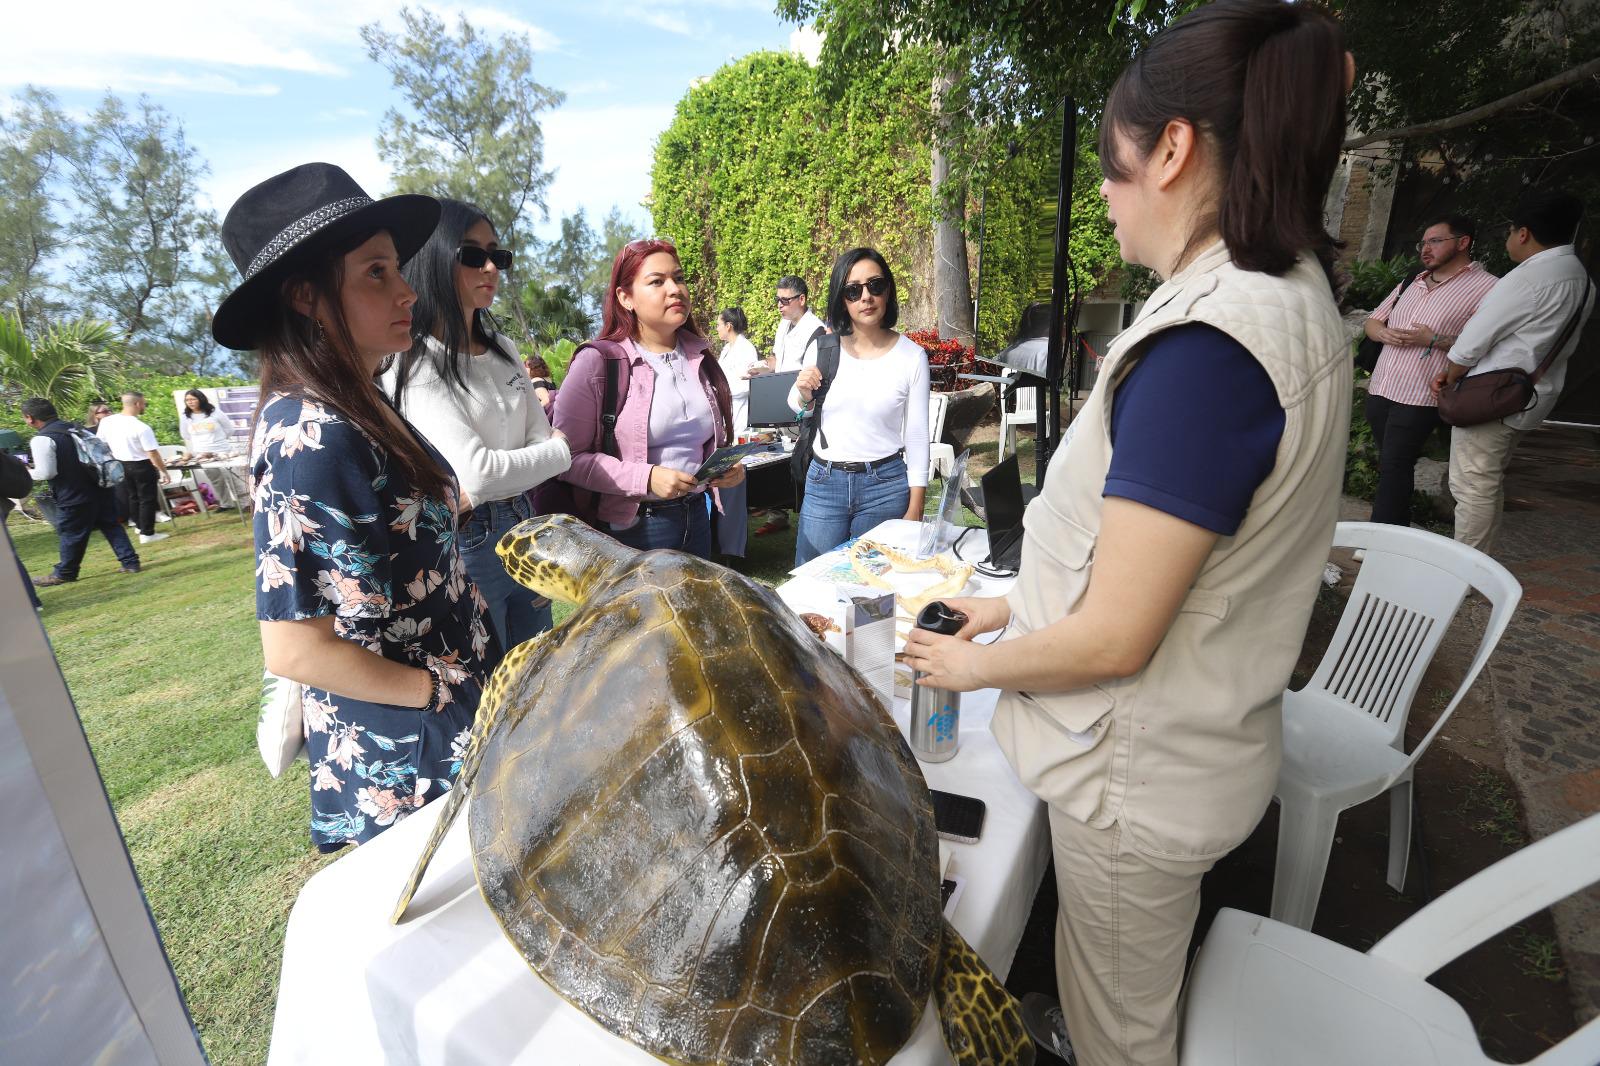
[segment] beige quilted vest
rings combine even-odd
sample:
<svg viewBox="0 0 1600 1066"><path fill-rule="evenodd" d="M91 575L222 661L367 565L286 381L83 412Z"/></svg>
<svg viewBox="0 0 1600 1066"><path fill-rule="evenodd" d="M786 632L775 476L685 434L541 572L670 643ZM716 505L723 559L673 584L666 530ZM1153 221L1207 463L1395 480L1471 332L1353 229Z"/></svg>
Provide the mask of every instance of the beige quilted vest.
<svg viewBox="0 0 1600 1066"><path fill-rule="evenodd" d="M1255 493L1238 532L1218 540L1170 629L1144 670L1130 678L1065 693L1004 692L993 719L993 733L1026 786L1068 815L1099 829L1121 821L1135 848L1157 857L1200 860L1223 855L1247 837L1270 801L1281 758L1281 696L1299 652L1336 523L1348 433L1352 364L1335 303L1319 264L1307 255L1282 278L1235 268L1220 241L1153 293L1139 319L1113 342L1091 397L1073 423L1069 441L1052 457L1041 494L1028 506L1020 577L1009 599L1014 615L1010 636L1031 632L1078 610L1090 580L1109 464L1112 391L1154 333L1187 322L1205 322L1235 337L1268 371L1286 416L1275 467Z"/></svg>

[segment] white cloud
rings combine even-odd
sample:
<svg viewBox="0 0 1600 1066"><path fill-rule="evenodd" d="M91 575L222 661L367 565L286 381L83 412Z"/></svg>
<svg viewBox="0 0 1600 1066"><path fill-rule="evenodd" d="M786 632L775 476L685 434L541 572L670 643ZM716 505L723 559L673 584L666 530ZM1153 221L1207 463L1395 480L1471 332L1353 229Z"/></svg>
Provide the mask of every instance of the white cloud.
<svg viewBox="0 0 1600 1066"><path fill-rule="evenodd" d="M503 34L520 34L528 37L531 48L536 51L554 51L560 48L561 42L554 34L536 25L494 8L479 6L457 9L429 4L429 8L449 25L455 25L458 13L463 14L475 28Z"/></svg>
<svg viewBox="0 0 1600 1066"><path fill-rule="evenodd" d="M688 36L693 32L686 17L679 11L645 11L643 12L632 12L631 17L646 25L671 33Z"/></svg>
<svg viewBox="0 0 1600 1066"><path fill-rule="evenodd" d="M195 70L182 72L169 67L154 67L142 70L115 63L93 64L25 61L7 66L0 60L0 84L47 86L54 89L105 90L127 93L183 92L235 96L274 96L281 91L275 82L244 81L221 72Z"/></svg>
<svg viewBox="0 0 1600 1066"><path fill-rule="evenodd" d="M372 113L366 108L348 106L327 109L317 112L313 117L317 122L335 122L366 117Z"/></svg>
<svg viewBox="0 0 1600 1066"><path fill-rule="evenodd" d="M788 44L789 50L802 58L810 65L814 67L818 64L824 38L814 27L803 26L790 33Z"/></svg>
<svg viewBox="0 0 1600 1066"><path fill-rule="evenodd" d="M364 24L386 20L392 29L396 8L389 0L277 0L271 3L217 3L213 0L157 0L135 4L122 0L80 0L72 6L70 28L62 28L62 10L46 4L21 4L6 13L6 32L0 36L0 85L34 84L62 88L105 87L128 90L171 88L222 93L277 91L241 82L220 72L244 69L326 76L343 75L366 61L358 30ZM535 49L551 50L560 42L546 30L491 6L478 4L464 9L473 25L495 33L526 33ZM453 25L457 8L428 4ZM179 74L174 63L194 65Z"/></svg>
<svg viewBox="0 0 1600 1066"><path fill-rule="evenodd" d="M328 162L344 168L368 194L378 198L389 190L390 168L378 157L372 136L346 136L317 139L298 138L274 143L246 142L229 147L227 151L213 156L213 172L204 184L207 196L220 218L244 192L275 174L307 162Z"/></svg>
<svg viewBox="0 0 1600 1066"><path fill-rule="evenodd" d="M672 104L653 105L621 105L588 109L561 108L544 119L545 165L558 171L546 196L552 221L583 206L595 225L613 203L641 221L649 216L639 204L649 194L650 174L656 140L672 121ZM538 228L545 236L555 230L553 223Z"/></svg>

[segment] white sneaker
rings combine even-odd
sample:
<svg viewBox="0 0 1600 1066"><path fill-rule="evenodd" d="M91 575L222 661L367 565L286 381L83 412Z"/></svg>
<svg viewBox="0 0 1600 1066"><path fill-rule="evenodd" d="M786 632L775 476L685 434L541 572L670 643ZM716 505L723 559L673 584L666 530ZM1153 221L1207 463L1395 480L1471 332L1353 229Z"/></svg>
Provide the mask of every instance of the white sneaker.
<svg viewBox="0 0 1600 1066"><path fill-rule="evenodd" d="M170 534L158 532L147 535L143 534L139 534L139 543L144 544L164 540L169 538Z"/></svg>
<svg viewBox="0 0 1600 1066"><path fill-rule="evenodd" d="M159 523L164 523L169 522L172 520L170 516L163 512L158 511L155 517L155 521Z"/></svg>

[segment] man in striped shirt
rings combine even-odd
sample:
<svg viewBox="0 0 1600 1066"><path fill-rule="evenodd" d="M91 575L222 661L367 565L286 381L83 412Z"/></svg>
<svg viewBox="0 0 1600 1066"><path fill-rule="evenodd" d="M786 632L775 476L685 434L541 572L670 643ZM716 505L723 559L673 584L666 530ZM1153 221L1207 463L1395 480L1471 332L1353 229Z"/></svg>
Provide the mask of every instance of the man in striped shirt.
<svg viewBox="0 0 1600 1066"><path fill-rule="evenodd" d="M1379 471L1371 522L1410 525L1415 465L1430 434L1441 425L1432 381L1445 367L1446 353L1498 279L1470 258L1476 224L1465 216L1449 215L1428 226L1417 246L1424 271L1409 285L1397 286L1364 323L1365 335L1384 344L1369 384L1365 413L1379 451Z"/></svg>

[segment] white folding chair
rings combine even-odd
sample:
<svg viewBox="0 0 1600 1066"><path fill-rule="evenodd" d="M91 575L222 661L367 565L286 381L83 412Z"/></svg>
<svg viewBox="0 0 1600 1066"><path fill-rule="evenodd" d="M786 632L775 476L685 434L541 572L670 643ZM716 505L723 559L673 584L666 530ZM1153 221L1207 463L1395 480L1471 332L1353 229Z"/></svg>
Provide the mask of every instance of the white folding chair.
<svg viewBox="0 0 1600 1066"><path fill-rule="evenodd" d="M1229 908L1220 910L1198 953L1183 998L1179 1066L1339 1066L1360 1062L1364 1066L1490 1066L1467 1013L1426 977L1509 926L1600 879L1600 815L1593 815L1488 867L1430 903L1364 953L1282 923ZM1532 1060L1530 1066L1591 1066L1600 1061L1600 1016Z"/></svg>
<svg viewBox="0 0 1600 1066"><path fill-rule="evenodd" d="M997 462L1004 459L1007 450L1016 452L1016 426L1037 426L1037 387L1020 387L1012 390L1015 398L1013 410L1007 411L1002 406L1000 439L997 455Z"/></svg>
<svg viewBox="0 0 1600 1066"><path fill-rule="evenodd" d="M174 480L160 486L159 499L162 509L169 517L173 517L171 510L169 493L175 494L180 498L186 494L195 502L197 513L203 515L206 511L205 503L199 491L197 476L192 472L172 470L172 474L177 475ZM158 445L157 450L164 462L169 463L181 457L185 451L182 447L173 445Z"/></svg>
<svg viewBox="0 0 1600 1066"><path fill-rule="evenodd" d="M928 420L930 469L929 480L935 477L944 478L953 470L955 455L953 445L941 442L943 425L948 407L949 394L940 392L930 392Z"/></svg>
<svg viewBox="0 0 1600 1066"><path fill-rule="evenodd" d="M1340 811L1390 792L1390 842L1387 881L1396 891L1402 890L1410 853L1413 767L1473 684L1499 640L1521 596L1521 586L1505 568L1479 551L1426 531L1399 526L1355 522L1338 524L1333 546L1365 549L1365 558L1332 641L1314 675L1303 689L1284 692L1284 756L1275 796L1281 807L1271 917L1306 930L1312 926ZM1408 756L1404 749L1406 719L1419 684L1467 591L1475 589L1491 603L1490 617L1469 670L1434 725Z"/></svg>

